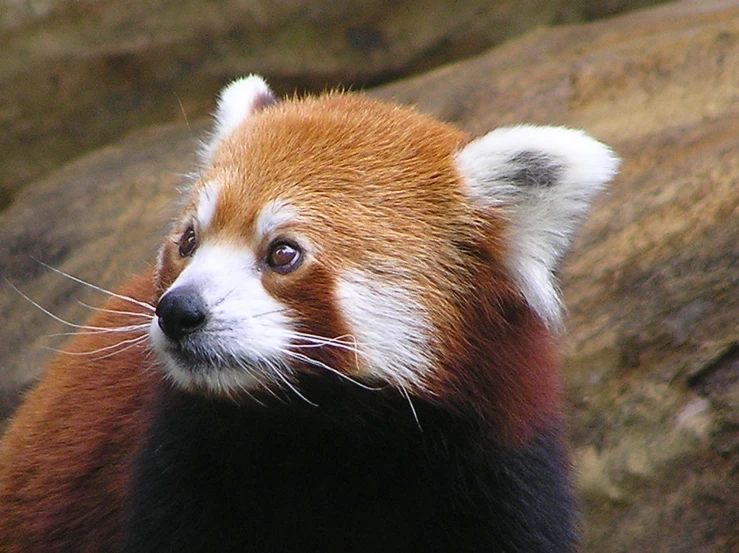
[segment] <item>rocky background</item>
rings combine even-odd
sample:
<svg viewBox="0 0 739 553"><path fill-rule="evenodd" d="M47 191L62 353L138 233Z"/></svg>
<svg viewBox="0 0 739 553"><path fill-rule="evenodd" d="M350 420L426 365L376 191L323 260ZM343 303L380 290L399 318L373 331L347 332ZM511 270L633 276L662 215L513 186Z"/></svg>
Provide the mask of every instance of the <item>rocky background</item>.
<svg viewBox="0 0 739 553"><path fill-rule="evenodd" d="M659 552L739 552L739 153L739 3L729 0L691 0L631 12L649 1L518 2L466 0L331 2L312 0L253 1L31 0L3 2L0 14L0 275L58 316L81 324L100 297L43 265L47 264L104 287L115 286L153 261L158 242L171 216L181 174L192 169L192 153L208 122L200 117L212 108L215 91L238 74L261 72L282 92L318 90L339 84L359 88L394 81L368 92L378 97L409 103L479 134L503 124L526 122L578 126L614 147L624 160L621 174L598 202L562 272L562 284L570 315L561 340L573 453L584 510L585 551L594 553ZM67 329L34 307L7 284L0 282L0 421L11 413L22 391L38 374Z"/></svg>
<svg viewBox="0 0 739 553"><path fill-rule="evenodd" d="M0 192L0 208L8 203L24 183L141 125L182 120L182 112L193 118L210 110L215 93L234 76L255 72L267 76L273 89L283 94L342 85L355 88L382 83L480 52L536 26L593 19L657 2L651 0L432 0L160 0L3 0L0 4Z"/></svg>

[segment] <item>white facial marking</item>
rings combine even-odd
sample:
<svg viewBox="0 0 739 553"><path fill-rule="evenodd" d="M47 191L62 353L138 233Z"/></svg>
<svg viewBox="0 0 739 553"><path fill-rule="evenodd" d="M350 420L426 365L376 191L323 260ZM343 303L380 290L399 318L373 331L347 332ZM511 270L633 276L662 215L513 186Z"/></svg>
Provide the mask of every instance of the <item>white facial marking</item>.
<svg viewBox="0 0 739 553"><path fill-rule="evenodd" d="M498 129L470 143L457 154L456 161L470 197L482 207L506 206L510 217L508 233L508 268L530 306L549 324L556 326L560 321L561 303L553 272L566 252L593 199L616 173L620 161L610 149L580 131L558 127L518 126Z"/></svg>
<svg viewBox="0 0 739 553"><path fill-rule="evenodd" d="M197 213L197 218L200 230L204 230L208 228L215 212L218 197L220 190L220 183L212 181L205 184L200 190L198 194Z"/></svg>
<svg viewBox="0 0 739 553"><path fill-rule="evenodd" d="M410 291L398 286L393 286L358 271L351 271L343 274L339 280L337 294L341 311L350 328L360 354L358 362L372 374L379 375L388 382L403 386L422 387L425 376L431 368L429 340L430 328L423 306L415 299Z"/></svg>
<svg viewBox="0 0 739 553"><path fill-rule="evenodd" d="M151 339L169 377L185 388L194 385L208 388L220 393L241 390L249 391L288 378L291 368L283 352L289 344L292 333L290 311L264 290L255 258L249 251L226 245L205 243L198 248L190 263L167 291L186 286L196 290L204 301L208 319L204 327L182 341L186 353L178 358L177 349L161 330L156 319L152 323L150 330Z"/></svg>
<svg viewBox="0 0 739 553"><path fill-rule="evenodd" d="M285 225L295 220L297 216L297 212L294 207L281 200L275 200L267 203L264 208L260 211L256 221L256 232L258 236L263 237L268 235L280 227Z"/></svg>

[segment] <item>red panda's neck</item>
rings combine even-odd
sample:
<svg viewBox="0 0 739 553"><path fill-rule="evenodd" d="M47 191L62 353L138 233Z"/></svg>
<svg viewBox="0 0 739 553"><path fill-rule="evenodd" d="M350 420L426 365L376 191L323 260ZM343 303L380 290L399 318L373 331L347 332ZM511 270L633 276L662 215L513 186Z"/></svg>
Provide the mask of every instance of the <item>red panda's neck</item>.
<svg viewBox="0 0 739 553"><path fill-rule="evenodd" d="M455 407L469 412L481 422L500 444L514 447L526 442L538 432L559 426L559 406L560 386L558 376L558 365L552 336L545 324L522 299L505 282L495 271L483 269L473 276L476 286L462 301L461 309L465 322L451 333L447 343L447 357L444 364L441 398Z"/></svg>

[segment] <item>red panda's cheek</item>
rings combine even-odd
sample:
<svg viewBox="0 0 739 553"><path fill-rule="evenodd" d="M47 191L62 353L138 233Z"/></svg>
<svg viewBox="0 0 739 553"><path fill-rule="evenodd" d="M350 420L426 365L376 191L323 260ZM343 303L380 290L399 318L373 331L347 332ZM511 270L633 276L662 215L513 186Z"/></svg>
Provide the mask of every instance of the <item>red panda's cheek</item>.
<svg viewBox="0 0 739 553"><path fill-rule="evenodd" d="M337 288L337 298L339 309L358 354L354 364L362 364L364 372L369 374L374 381L382 381L408 389L423 390L426 378L434 365L433 330L434 325L427 315L428 311L415 285L407 279L388 280L385 275L378 275L368 271L352 270L341 273Z"/></svg>
<svg viewBox="0 0 739 553"><path fill-rule="evenodd" d="M177 278L187 264L177 252L176 249L172 243L165 243L162 247L158 256L157 269L155 273L155 287L159 294L167 290Z"/></svg>
<svg viewBox="0 0 739 553"><path fill-rule="evenodd" d="M329 269L316 263L299 268L295 273L284 275L266 273L261 280L266 291L276 300L289 308L299 319L297 323L305 330L332 339L343 334L346 330L337 309L335 294L335 280Z"/></svg>

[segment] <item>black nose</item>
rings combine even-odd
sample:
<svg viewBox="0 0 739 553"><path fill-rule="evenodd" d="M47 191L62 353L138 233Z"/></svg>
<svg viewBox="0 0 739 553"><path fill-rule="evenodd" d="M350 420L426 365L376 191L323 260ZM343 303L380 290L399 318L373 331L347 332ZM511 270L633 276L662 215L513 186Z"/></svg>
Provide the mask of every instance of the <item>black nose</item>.
<svg viewBox="0 0 739 553"><path fill-rule="evenodd" d="M203 327L207 319L207 314L204 301L197 291L193 288L185 286L171 290L160 299L156 309L156 314L158 318L158 325L171 340L179 340Z"/></svg>

